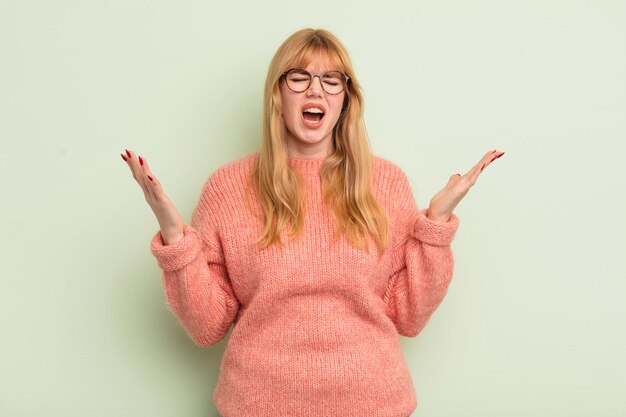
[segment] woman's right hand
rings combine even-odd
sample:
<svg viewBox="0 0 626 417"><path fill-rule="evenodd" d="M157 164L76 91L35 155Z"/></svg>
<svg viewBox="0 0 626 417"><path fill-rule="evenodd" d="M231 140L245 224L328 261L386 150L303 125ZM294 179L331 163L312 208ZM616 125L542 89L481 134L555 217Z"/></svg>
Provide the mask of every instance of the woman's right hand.
<svg viewBox="0 0 626 417"><path fill-rule="evenodd" d="M160 226L161 234L166 245L174 244L183 238L183 230L184 222L179 212L163 190L159 181L152 173L145 159L141 156L137 157L133 152L126 150L126 155L120 154L129 167L135 179L142 189L146 200L154 213Z"/></svg>

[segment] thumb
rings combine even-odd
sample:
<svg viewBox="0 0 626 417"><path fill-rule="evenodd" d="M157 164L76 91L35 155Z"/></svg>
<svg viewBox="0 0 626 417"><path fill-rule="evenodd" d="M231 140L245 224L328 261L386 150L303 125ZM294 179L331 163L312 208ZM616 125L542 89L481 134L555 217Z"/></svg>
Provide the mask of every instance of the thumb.
<svg viewBox="0 0 626 417"><path fill-rule="evenodd" d="M459 178L460 178L461 175L457 173L457 174L452 175L449 179L449 184L454 182Z"/></svg>

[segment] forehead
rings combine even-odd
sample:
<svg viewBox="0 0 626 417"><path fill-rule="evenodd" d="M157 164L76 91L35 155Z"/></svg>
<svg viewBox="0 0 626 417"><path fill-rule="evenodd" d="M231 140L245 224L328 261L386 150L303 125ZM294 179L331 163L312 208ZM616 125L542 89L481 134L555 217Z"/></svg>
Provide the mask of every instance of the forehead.
<svg viewBox="0 0 626 417"><path fill-rule="evenodd" d="M310 50L305 52L295 64L296 67L307 69L308 71L319 72L334 70L344 71L341 64L340 66L340 61L336 55L330 51L318 50Z"/></svg>

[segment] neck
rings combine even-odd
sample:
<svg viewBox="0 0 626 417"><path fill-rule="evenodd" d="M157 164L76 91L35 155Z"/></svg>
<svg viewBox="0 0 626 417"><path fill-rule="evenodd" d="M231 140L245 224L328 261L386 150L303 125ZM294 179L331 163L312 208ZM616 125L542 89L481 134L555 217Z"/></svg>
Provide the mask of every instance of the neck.
<svg viewBox="0 0 626 417"><path fill-rule="evenodd" d="M290 158L299 159L310 159L314 160L319 159L324 159L334 151L334 145L331 134L325 138L319 143L313 146L305 146L289 137L287 139L287 152Z"/></svg>

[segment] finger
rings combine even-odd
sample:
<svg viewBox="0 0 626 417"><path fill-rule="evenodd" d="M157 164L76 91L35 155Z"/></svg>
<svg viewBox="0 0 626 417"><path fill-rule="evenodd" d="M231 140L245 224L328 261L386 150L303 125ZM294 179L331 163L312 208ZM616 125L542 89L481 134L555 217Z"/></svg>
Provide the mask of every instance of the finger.
<svg viewBox="0 0 626 417"><path fill-rule="evenodd" d="M144 175L146 179L146 183L148 190L150 190L152 196L155 202L161 202L169 200L163 189L162 185L159 180L152 172L146 160L142 156L143 162Z"/></svg>
<svg viewBox="0 0 626 417"><path fill-rule="evenodd" d="M490 154L487 161L482 164L484 165L481 169L481 173L484 168L500 157L505 153L500 151L495 150L491 155Z"/></svg>
<svg viewBox="0 0 626 417"><path fill-rule="evenodd" d="M481 159L482 160L486 160L491 159L491 157L498 153L497 149L493 149L495 150L488 151Z"/></svg>
<svg viewBox="0 0 626 417"><path fill-rule="evenodd" d="M472 185L474 185L478 177L485 167L498 158L504 154L504 152L494 150L486 153L477 164L470 169L466 174L461 177L461 179L466 180Z"/></svg>
<svg viewBox="0 0 626 417"><path fill-rule="evenodd" d="M139 155L140 165L142 169L142 174L146 188L153 202L156 200L155 179L145 158Z"/></svg>
<svg viewBox="0 0 626 417"><path fill-rule="evenodd" d="M137 179L137 173L134 166L135 165L134 163L137 158L132 157L134 156L133 152L126 149L126 163L127 163L131 173L133 174L133 178Z"/></svg>
<svg viewBox="0 0 626 417"><path fill-rule="evenodd" d="M479 173L488 165L496 159L503 155L504 153L497 150L492 150L494 151L487 152L480 160L476 165L475 167L480 167L479 172Z"/></svg>
<svg viewBox="0 0 626 417"><path fill-rule="evenodd" d="M472 177L476 176L476 173L480 173L484 168L493 158L497 152L497 150L493 150L486 153L464 176L466 179L470 179Z"/></svg>
<svg viewBox="0 0 626 417"><path fill-rule="evenodd" d="M128 159L127 163L128 163L134 178L140 186L146 198L150 198L150 192L148 191L148 187L146 183L147 178L143 174L143 170L141 166L137 157L132 151L127 150Z"/></svg>
<svg viewBox="0 0 626 417"><path fill-rule="evenodd" d="M500 158L503 154L504 156L504 152L496 150L495 149L492 153L488 154L488 159L487 157L488 163L490 163L494 161L494 160Z"/></svg>
<svg viewBox="0 0 626 417"><path fill-rule="evenodd" d="M495 148L494 150L487 152L480 160L478 164L479 165L486 164L484 163L488 164L496 157L499 152Z"/></svg>
<svg viewBox="0 0 626 417"><path fill-rule="evenodd" d="M450 177L447 185L451 185L455 183L461 176L461 174L457 174L459 173L455 174Z"/></svg>
<svg viewBox="0 0 626 417"><path fill-rule="evenodd" d="M480 162L474 166L460 178L460 180L465 181L466 181L472 186L474 185L476 181L478 176L486 164L485 162Z"/></svg>
<svg viewBox="0 0 626 417"><path fill-rule="evenodd" d="M487 159L488 160L482 161L472 169L473 173L469 177L474 184L478 177L483 170L496 159L503 155L505 153L495 150L486 155Z"/></svg>
<svg viewBox="0 0 626 417"><path fill-rule="evenodd" d="M154 200L155 203L162 204L170 200L163 190L162 184L157 177L156 177L151 173L149 174L152 179L148 179L147 183L149 184L147 187L151 189Z"/></svg>

